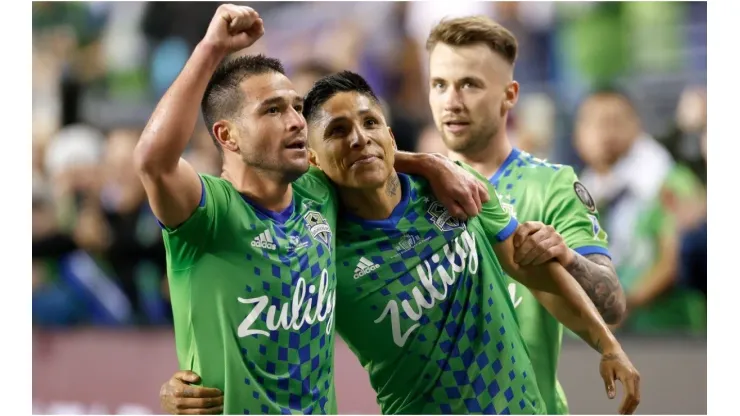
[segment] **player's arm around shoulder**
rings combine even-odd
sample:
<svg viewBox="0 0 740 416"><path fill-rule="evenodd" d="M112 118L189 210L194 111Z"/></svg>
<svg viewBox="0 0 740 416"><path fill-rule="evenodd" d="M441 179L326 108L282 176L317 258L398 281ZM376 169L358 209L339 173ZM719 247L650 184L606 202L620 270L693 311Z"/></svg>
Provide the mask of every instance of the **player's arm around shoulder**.
<svg viewBox="0 0 740 416"><path fill-rule="evenodd" d="M449 212L452 216L463 220L478 215L482 209L482 205L492 198L486 187L479 179L480 175L468 166L438 154L414 153L396 151L394 167L398 172L419 176L427 180L435 196Z"/></svg>
<svg viewBox="0 0 740 416"><path fill-rule="evenodd" d="M599 220L599 215L595 201L570 166L563 166L552 175L548 188L543 222L550 225L543 231L537 224L529 230L529 237L519 252L530 250L537 254L534 244L542 245L541 250L546 250L554 259L556 256L586 292L608 324L619 324L624 317L626 310L626 297L608 251L608 237ZM528 264L535 256L529 255L522 264Z"/></svg>

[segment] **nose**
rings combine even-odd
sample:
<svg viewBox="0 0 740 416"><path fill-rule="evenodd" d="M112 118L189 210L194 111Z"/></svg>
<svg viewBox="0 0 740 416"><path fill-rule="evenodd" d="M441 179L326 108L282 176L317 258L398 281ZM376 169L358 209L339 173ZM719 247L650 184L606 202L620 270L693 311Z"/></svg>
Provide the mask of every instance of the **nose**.
<svg viewBox="0 0 740 416"><path fill-rule="evenodd" d="M445 95L444 100L444 110L448 112L457 113L461 112L464 106L463 105L462 96L457 88L448 88Z"/></svg>
<svg viewBox="0 0 740 416"><path fill-rule="evenodd" d="M306 128L306 121L302 113L297 111L291 107L288 117L287 124L288 130L291 132L300 131Z"/></svg>
<svg viewBox="0 0 740 416"><path fill-rule="evenodd" d="M369 144L370 138L360 130L362 129L354 128L351 133L349 137L350 143L350 148L354 150L362 149Z"/></svg>

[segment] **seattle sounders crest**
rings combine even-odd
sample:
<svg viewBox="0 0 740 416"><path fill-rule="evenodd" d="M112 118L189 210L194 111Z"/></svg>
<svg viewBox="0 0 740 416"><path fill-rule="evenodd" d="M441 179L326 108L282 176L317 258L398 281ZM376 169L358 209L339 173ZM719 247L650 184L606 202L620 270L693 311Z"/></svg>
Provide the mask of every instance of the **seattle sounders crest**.
<svg viewBox="0 0 740 416"><path fill-rule="evenodd" d="M313 238L327 246L330 246L331 240L331 229L326 220L318 211L308 211L303 217L307 227Z"/></svg>
<svg viewBox="0 0 740 416"><path fill-rule="evenodd" d="M427 211L427 217L433 224L443 232L450 231L457 228L465 228L465 223L456 218L451 216L446 208L438 201L433 201L430 205Z"/></svg>

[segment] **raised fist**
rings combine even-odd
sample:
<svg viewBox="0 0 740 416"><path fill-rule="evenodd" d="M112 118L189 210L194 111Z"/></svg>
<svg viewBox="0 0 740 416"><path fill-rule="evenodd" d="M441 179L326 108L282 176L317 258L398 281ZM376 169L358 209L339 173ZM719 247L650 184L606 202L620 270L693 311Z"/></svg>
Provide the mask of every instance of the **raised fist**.
<svg viewBox="0 0 740 416"><path fill-rule="evenodd" d="M227 55L250 46L260 38L264 33L264 27L263 22L258 13L253 9L249 7L224 4L219 7L210 23L203 42L209 45L225 55Z"/></svg>

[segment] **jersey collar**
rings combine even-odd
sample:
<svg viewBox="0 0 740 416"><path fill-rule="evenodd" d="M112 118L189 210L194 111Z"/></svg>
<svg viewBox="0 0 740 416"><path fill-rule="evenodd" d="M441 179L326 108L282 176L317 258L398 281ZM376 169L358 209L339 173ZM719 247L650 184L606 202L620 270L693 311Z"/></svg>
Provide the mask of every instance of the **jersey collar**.
<svg viewBox="0 0 740 416"><path fill-rule="evenodd" d="M285 224L292 216L295 210L295 198L294 195L289 206L282 211L272 211L262 207L250 199L245 195L240 193L241 196L245 203L254 209L257 214L262 220L269 219L280 224Z"/></svg>
<svg viewBox="0 0 740 416"><path fill-rule="evenodd" d="M373 229L386 229L390 228L395 229L397 225L403 217L410 200L410 180L408 176L399 172L398 175L402 193L400 202L396 206L388 218L380 220L367 220L356 216L348 212L344 212L344 218L360 225L364 228Z"/></svg>
<svg viewBox="0 0 740 416"><path fill-rule="evenodd" d="M489 180L489 182L495 186L498 181L499 181L500 177L512 162L518 158L521 152L520 150L514 147L511 152L499 168Z"/></svg>

